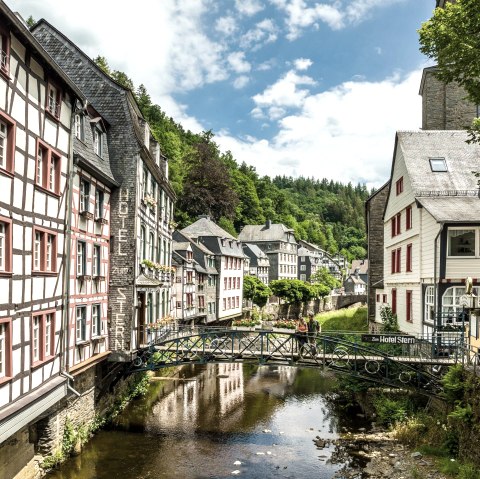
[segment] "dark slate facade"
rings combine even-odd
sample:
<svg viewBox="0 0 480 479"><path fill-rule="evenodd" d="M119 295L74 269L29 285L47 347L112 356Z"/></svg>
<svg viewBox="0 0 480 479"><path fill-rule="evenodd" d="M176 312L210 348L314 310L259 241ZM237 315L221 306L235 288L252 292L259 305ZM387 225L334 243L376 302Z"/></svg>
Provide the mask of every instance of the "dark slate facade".
<svg viewBox="0 0 480 479"><path fill-rule="evenodd" d="M159 238L158 251L165 246L171 252L171 232L169 222L175 196L166 176L165 158L156 161L145 134L146 124L131 92L110 78L67 38L47 22L41 19L31 30L34 36L85 95L88 100L109 124L109 153L111 169L116 181L121 186L112 192L111 203L111 233L112 237L111 252L110 295L109 301L111 360L129 361L142 341L142 327L146 320L145 306L149 295L159 296L163 282L141 274L140 261L146 243L147 237L141 243L141 216L153 217L150 228L156 227L155 238ZM143 203L145 186L142 182L142 168L158 184L162 194L162 203L165 194L169 215L163 217L163 221L157 221L155 215L149 215ZM165 295L170 302L170 292ZM162 315L166 306L162 303Z"/></svg>

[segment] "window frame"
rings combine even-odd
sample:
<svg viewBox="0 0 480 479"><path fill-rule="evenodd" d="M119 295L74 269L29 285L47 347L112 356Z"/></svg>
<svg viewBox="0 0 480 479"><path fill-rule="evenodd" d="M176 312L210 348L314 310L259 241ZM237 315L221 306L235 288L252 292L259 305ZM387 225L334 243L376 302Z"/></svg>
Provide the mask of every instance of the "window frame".
<svg viewBox="0 0 480 479"><path fill-rule="evenodd" d="M105 219L103 218L104 212L104 203L105 195L104 191L97 186L96 185L95 192L95 221L101 220Z"/></svg>
<svg viewBox="0 0 480 479"><path fill-rule="evenodd" d="M56 313L56 309L51 309L33 313L31 317L31 330L30 353L30 359L31 367L33 368L53 359L55 356L55 335ZM47 340L47 319L50 319L49 346L49 351L46 350ZM34 353L35 330L38 331L37 343L38 354ZM35 326L35 320L38 319L38 330Z"/></svg>
<svg viewBox="0 0 480 479"><path fill-rule="evenodd" d="M408 243L406 247L406 272L412 272L412 257L413 245L412 243Z"/></svg>
<svg viewBox="0 0 480 479"><path fill-rule="evenodd" d="M14 175L15 156L16 140L16 121L4 112L0 111L0 122L6 125L5 144L4 150L5 152L5 165L0 165L0 172L8 174L10 176Z"/></svg>
<svg viewBox="0 0 480 479"><path fill-rule="evenodd" d="M85 343L87 340L87 305L77 305L75 309L75 343L78 344ZM83 311L84 315L79 318L79 311ZM79 335L79 331L82 333L80 338ZM79 326L79 319L81 320L80 327Z"/></svg>
<svg viewBox="0 0 480 479"><path fill-rule="evenodd" d="M406 290L406 297L405 295L406 301L406 321L410 323L413 323L413 291L411 290Z"/></svg>
<svg viewBox="0 0 480 479"><path fill-rule="evenodd" d="M404 191L404 187L403 176L396 181L396 196L399 196Z"/></svg>
<svg viewBox="0 0 480 479"><path fill-rule="evenodd" d="M47 82L45 104L45 112L56 121L60 121L61 111L61 107L63 94L62 90L58 84L50 79ZM51 100L52 97L51 92L53 92L55 99ZM51 101L53 101L53 109Z"/></svg>
<svg viewBox="0 0 480 479"><path fill-rule="evenodd" d="M32 229L32 275L51 275L53 276L58 274L57 267L58 241L58 233L48 229L34 225ZM50 269L47 268L48 260L48 252L49 240L51 237L53 241L51 255L51 262ZM37 233L39 236L39 249L38 266L36 266L37 262Z"/></svg>
<svg viewBox="0 0 480 479"><path fill-rule="evenodd" d="M78 112L74 114L74 137L83 142L85 141L85 116Z"/></svg>
<svg viewBox="0 0 480 479"><path fill-rule="evenodd" d="M83 240L77 239L76 256L76 270L75 270L77 278L87 276L87 243ZM80 246L82 250L80 254ZM79 262L81 258L81 263Z"/></svg>
<svg viewBox="0 0 480 479"><path fill-rule="evenodd" d="M449 227L447 231L447 258L458 259L465 258L469 259L478 257L479 232L478 228L472 227ZM455 231L469 231L474 233L474 237L473 254L471 255L451 255L451 237L450 233Z"/></svg>
<svg viewBox="0 0 480 479"><path fill-rule="evenodd" d="M5 232L2 237L0 234L0 252L3 254L0 257L0 276L10 276L12 273L13 258L12 245L12 234L13 230L12 225L12 220L3 216L0 216L0 223L3 224Z"/></svg>
<svg viewBox="0 0 480 479"><path fill-rule="evenodd" d="M95 277L103 277L102 266L102 251L101 244L99 244L95 243L94 245L93 243L92 254L92 276Z"/></svg>
<svg viewBox="0 0 480 479"><path fill-rule="evenodd" d="M60 183L61 173L62 155L42 140L37 137L35 155L35 186L48 193L53 194L58 197L60 196ZM42 150L42 161L40 170L41 172L41 178L39 178L39 151ZM51 188L50 180L51 172L54 171L54 181L53 188ZM54 164L54 168L52 171L52 162Z"/></svg>
<svg viewBox="0 0 480 479"><path fill-rule="evenodd" d="M90 213L90 200L91 186L91 182L85 178L80 177L79 188L79 214L86 214Z"/></svg>
<svg viewBox="0 0 480 479"><path fill-rule="evenodd" d="M92 305L91 312L91 325L92 323L91 331L91 335L92 339L100 337L104 335L101 303L97 303ZM96 315L95 313L96 310Z"/></svg>
<svg viewBox="0 0 480 479"><path fill-rule="evenodd" d="M10 35L8 31L0 27L0 38L1 42L0 47L0 72L9 79L10 73L10 56L11 56L10 52L11 42Z"/></svg>
<svg viewBox="0 0 480 479"><path fill-rule="evenodd" d="M92 129L93 150L95 154L99 157L103 159L104 145L104 133L103 131L98 124L95 124Z"/></svg>
<svg viewBox="0 0 480 479"><path fill-rule="evenodd" d="M412 206L408 206L406 209L406 230L408 230L412 229L413 225L413 213Z"/></svg>
<svg viewBox="0 0 480 479"><path fill-rule="evenodd" d="M429 162L430 166L432 172L447 173L448 173L448 166L445 158L443 157L431 157L433 158L429 158ZM434 162L438 164L440 161L443 163L443 169L438 169L438 167L434 166Z"/></svg>
<svg viewBox="0 0 480 479"><path fill-rule="evenodd" d="M13 375L13 366L12 357L13 353L12 342L12 320L9 316L5 318L0 318L0 345L1 345L3 341L4 346L3 348L0 346L0 363L3 367L3 372L0 368L0 384L8 381L12 379ZM4 329L4 333L1 335L1 329Z"/></svg>

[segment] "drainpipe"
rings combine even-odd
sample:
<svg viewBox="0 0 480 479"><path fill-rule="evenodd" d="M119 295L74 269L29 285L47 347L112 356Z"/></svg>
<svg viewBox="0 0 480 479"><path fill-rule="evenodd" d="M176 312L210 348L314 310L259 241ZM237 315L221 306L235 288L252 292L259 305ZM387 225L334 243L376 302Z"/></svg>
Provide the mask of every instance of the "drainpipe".
<svg viewBox="0 0 480 479"><path fill-rule="evenodd" d="M434 243L434 313L436 316L434 319L435 328L438 332L438 330L441 325L441 318L437 310L437 295L438 291L437 282L437 252L438 240L442 232L444 227L444 222L440 223L440 228L435 238Z"/></svg>

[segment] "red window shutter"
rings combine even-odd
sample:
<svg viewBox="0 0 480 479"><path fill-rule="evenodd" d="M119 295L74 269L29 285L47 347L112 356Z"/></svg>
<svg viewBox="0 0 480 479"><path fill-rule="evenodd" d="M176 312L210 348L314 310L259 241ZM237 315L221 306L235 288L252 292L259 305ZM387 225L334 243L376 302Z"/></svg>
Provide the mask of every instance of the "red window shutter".
<svg viewBox="0 0 480 479"><path fill-rule="evenodd" d="M412 228L412 208L410 205L406 210L406 229L408 230Z"/></svg>
<svg viewBox="0 0 480 479"><path fill-rule="evenodd" d="M412 270L412 244L408 244L407 246L406 269L407 272L411 272Z"/></svg>
<svg viewBox="0 0 480 479"><path fill-rule="evenodd" d="M400 234L401 232L401 213L398 213L396 217L396 234Z"/></svg>
<svg viewBox="0 0 480 479"><path fill-rule="evenodd" d="M396 217L393 217L391 220L391 237L394 237L396 234Z"/></svg>
<svg viewBox="0 0 480 479"><path fill-rule="evenodd" d="M412 322L413 321L412 314L412 291L407 290L406 293L406 319L408 322Z"/></svg>
<svg viewBox="0 0 480 479"><path fill-rule="evenodd" d="M391 307L393 315L394 314L396 314L397 310L397 293L396 289L392 289L392 303Z"/></svg>
<svg viewBox="0 0 480 479"><path fill-rule="evenodd" d="M396 260L397 264L396 267L396 271L397 273L401 272L401 248L398 248L397 251Z"/></svg>
<svg viewBox="0 0 480 479"><path fill-rule="evenodd" d="M391 253L391 272L393 275L396 271L396 250L393 250Z"/></svg>

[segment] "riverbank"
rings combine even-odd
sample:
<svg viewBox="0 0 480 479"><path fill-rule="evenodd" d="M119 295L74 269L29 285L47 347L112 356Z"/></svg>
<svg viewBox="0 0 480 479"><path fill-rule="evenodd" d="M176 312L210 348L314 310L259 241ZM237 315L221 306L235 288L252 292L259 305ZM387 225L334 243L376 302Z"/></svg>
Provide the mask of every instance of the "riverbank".
<svg viewBox="0 0 480 479"><path fill-rule="evenodd" d="M379 432L365 433L346 433L340 438L333 442L339 452L338 461L346 461L346 465L335 474L334 478L343 479L358 479L367 477L373 479L449 479L449 477L440 472L432 458L426 457L417 451L413 451L396 440L393 432ZM347 461L352 457L358 457L361 461Z"/></svg>

